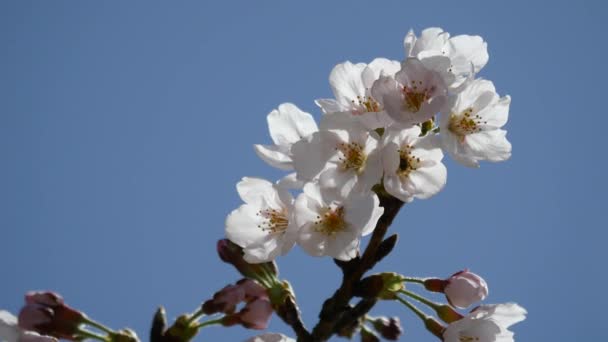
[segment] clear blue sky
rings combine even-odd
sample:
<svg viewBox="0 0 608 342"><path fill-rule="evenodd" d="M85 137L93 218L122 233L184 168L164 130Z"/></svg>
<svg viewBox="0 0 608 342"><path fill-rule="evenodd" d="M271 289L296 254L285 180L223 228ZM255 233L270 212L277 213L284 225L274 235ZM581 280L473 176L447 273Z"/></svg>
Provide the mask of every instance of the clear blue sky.
<svg viewBox="0 0 608 342"><path fill-rule="evenodd" d="M270 142L264 116L282 102L292 102L319 117L313 99L331 96L327 78L332 66L342 61L367 62L378 56L402 59L402 40L408 29L440 26L454 34L480 34L489 42L490 61L480 75L494 81L499 93L513 96L507 134L514 147L510 161L470 170L448 161L448 186L431 200L413 202L402 211L392 230L401 233L398 249L378 268L411 275L446 276L466 266L484 276L491 287L488 302L516 301L529 310L528 320L515 326L518 341L599 341L605 334L606 234L606 132L607 46L605 42L607 6L603 2L533 1L421 1L417 2L305 1L20 1L0 1L0 256L3 260L0 307L16 312L27 289L53 289L62 293L69 303L113 327L133 326L145 340L155 307L165 305L170 317L193 309L216 290L238 279L237 273L218 261L214 242L223 236L224 216L241 203L233 186L242 176L259 176L273 179L282 175L256 158L251 144ZM282 275L293 283L308 327L314 325L321 301L333 292L339 281L338 271L329 258L314 259L297 250L279 260ZM373 312L400 315L409 341L433 341L413 315L396 303L385 303ZM240 341L255 333L239 328L210 328L201 332L199 341ZM271 330L290 332L275 316Z"/></svg>

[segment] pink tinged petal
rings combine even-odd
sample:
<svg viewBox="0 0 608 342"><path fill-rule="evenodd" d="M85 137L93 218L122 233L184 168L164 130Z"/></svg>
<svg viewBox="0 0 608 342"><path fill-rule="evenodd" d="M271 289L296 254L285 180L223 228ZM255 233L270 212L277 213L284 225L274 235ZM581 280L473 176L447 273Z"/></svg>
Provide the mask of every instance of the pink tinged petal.
<svg viewBox="0 0 608 342"><path fill-rule="evenodd" d="M447 281L447 284L444 290L446 296L448 300L452 305L462 309L466 308L477 302L485 299L488 294L488 288L485 280L476 274L466 270L453 274Z"/></svg>
<svg viewBox="0 0 608 342"><path fill-rule="evenodd" d="M53 319L53 309L47 308L33 304L27 304L20 311L18 320L20 327L26 330L36 330L39 326L51 323Z"/></svg>
<svg viewBox="0 0 608 342"><path fill-rule="evenodd" d="M284 146L276 145L265 145L255 144L254 149L257 155L265 162L271 166L279 169L286 170L293 170L293 163L289 152Z"/></svg>
<svg viewBox="0 0 608 342"><path fill-rule="evenodd" d="M267 298L258 298L249 303L243 308L239 314L241 323L246 327L250 329L254 329L261 330L266 329L270 320L273 310L271 305Z"/></svg>
<svg viewBox="0 0 608 342"><path fill-rule="evenodd" d="M356 100L357 96L365 96L365 87L363 84L361 75L366 66L366 65L362 63L354 64L349 61L336 65L332 70L329 77L329 81L335 97L340 104L348 107L352 100Z"/></svg>
<svg viewBox="0 0 608 342"><path fill-rule="evenodd" d="M51 292L45 292L31 291L26 294L25 299L26 304L34 304L51 307L55 307L62 306L64 303L63 298L59 295L55 293Z"/></svg>
<svg viewBox="0 0 608 342"><path fill-rule="evenodd" d="M237 305L241 302L245 300L245 293L244 288L237 285L228 285L221 290L215 293L213 297L212 301L215 307L220 311L226 313L230 313L235 311Z"/></svg>
<svg viewBox="0 0 608 342"><path fill-rule="evenodd" d="M494 130L490 131L483 131L465 136L465 143L475 158L479 160L485 160L495 162L503 161L509 159L511 155L511 150L512 148L510 143L506 138L506 131L502 130Z"/></svg>
<svg viewBox="0 0 608 342"><path fill-rule="evenodd" d="M267 117L271 139L278 145L290 145L318 130L313 117L309 114L302 111L297 107L290 103L285 103L280 105L278 109L273 110Z"/></svg>
<svg viewBox="0 0 608 342"><path fill-rule="evenodd" d="M244 279L237 282L237 285L241 287L244 292L245 300L251 300L257 298L268 298L267 290L255 281L250 279Z"/></svg>

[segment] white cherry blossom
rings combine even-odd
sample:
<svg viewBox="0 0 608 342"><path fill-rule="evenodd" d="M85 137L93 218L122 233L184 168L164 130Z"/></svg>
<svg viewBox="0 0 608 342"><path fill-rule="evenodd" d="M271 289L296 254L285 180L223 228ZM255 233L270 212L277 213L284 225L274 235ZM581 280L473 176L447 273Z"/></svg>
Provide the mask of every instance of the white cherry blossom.
<svg viewBox="0 0 608 342"><path fill-rule="evenodd" d="M412 30L407 34L404 40L404 45L406 57L415 57L421 60L426 66L434 69L441 73L444 79L451 89L457 90L478 72L487 64L489 57L487 50L487 43L479 36L461 35L450 37L449 33L444 31L440 28L432 27L422 31L418 39ZM435 59L439 56L447 56L450 60L450 64L436 63Z"/></svg>
<svg viewBox="0 0 608 342"><path fill-rule="evenodd" d="M514 342L514 334L507 329L514 324L524 320L527 313L525 309L514 303L506 303L508 304L483 305L475 309L464 318L450 324L443 333L443 341L448 342Z"/></svg>
<svg viewBox="0 0 608 342"><path fill-rule="evenodd" d="M361 193L353 191L345 196L334 188L321 187L316 183L307 183L303 189L303 193L297 197L295 205L296 210L295 217L299 229L298 238L298 244L309 254L315 256L329 256L341 260L349 260L355 257L358 253L361 236L367 235L373 231L378 220L384 212L384 208L380 207L378 197L372 192Z"/></svg>
<svg viewBox="0 0 608 342"><path fill-rule="evenodd" d="M446 183L447 175L447 170L442 162L443 154L435 136L430 134L420 138L421 129L417 126L405 127L394 126L385 132L382 156L384 172L384 188L388 193L405 202L409 202L414 198L426 199L440 191Z"/></svg>
<svg viewBox="0 0 608 342"><path fill-rule="evenodd" d="M254 145L254 149L259 157L271 166L285 170L289 170L293 169L291 154L291 145L303 138L317 131L318 127L312 115L301 110L293 104L289 103L283 103L279 107L268 114L267 119L270 135L275 145Z"/></svg>
<svg viewBox="0 0 608 342"><path fill-rule="evenodd" d="M44 336L32 331L25 330L19 327L17 317L5 310L0 310L0 341L5 342L57 342L56 338L48 336Z"/></svg>
<svg viewBox="0 0 608 342"><path fill-rule="evenodd" d="M393 76L381 76L372 86L372 95L384 108L387 113L394 121L406 125L410 125L423 122L431 118L440 111L447 102L448 96L447 88L439 72L429 68L416 58L409 58L402 63L402 69ZM450 63L448 58L439 56L434 60L438 63Z"/></svg>
<svg viewBox="0 0 608 342"><path fill-rule="evenodd" d="M354 191L363 192L370 191L373 185L379 183L382 175L382 168L379 144L379 137L376 132L367 130L358 122L350 120L348 113L336 113L325 117L331 117L332 124L326 124L324 120L321 125L321 130L293 145L292 150L294 165L297 174L297 178L303 181L319 181L323 187L340 188L343 193L347 193L354 189ZM338 127L341 129L332 129Z"/></svg>
<svg viewBox="0 0 608 342"><path fill-rule="evenodd" d="M237 190L241 198L245 203L229 214L226 220L226 237L230 240L244 249L244 259L251 263L259 263L273 260L279 255L285 255L293 246L297 237L297 227L293 218L293 206L294 200L291 194L285 189L264 179L244 177L237 185Z"/></svg>
<svg viewBox="0 0 608 342"><path fill-rule="evenodd" d="M326 115L343 112L351 114L352 118L358 120L368 129L374 129L390 125L392 121L384 111L381 105L371 94L371 89L374 82L382 75L393 76L400 68L400 63L383 58L377 58L367 65L363 63L354 64L348 61L335 66L331 72L329 77L330 85L336 99L320 99L316 101Z"/></svg>
<svg viewBox="0 0 608 342"><path fill-rule="evenodd" d="M509 107L511 100L509 96L499 97L491 81L481 79L477 79L465 87L462 92L452 98L445 113L441 115L440 124L442 147L455 160L468 167L479 167L478 161L483 160L495 162L507 160L511 155L511 145L506 138L506 131L500 128L507 123Z"/></svg>

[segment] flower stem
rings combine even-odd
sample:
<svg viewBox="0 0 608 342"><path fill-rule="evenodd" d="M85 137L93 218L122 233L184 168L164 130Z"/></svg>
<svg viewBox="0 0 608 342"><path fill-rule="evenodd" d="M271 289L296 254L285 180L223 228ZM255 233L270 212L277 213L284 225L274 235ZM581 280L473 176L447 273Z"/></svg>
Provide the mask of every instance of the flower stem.
<svg viewBox="0 0 608 342"><path fill-rule="evenodd" d="M429 316L427 315L415 306L406 300L400 297L395 298L407 307L417 315L422 321L426 322L429 318Z"/></svg>
<svg viewBox="0 0 608 342"><path fill-rule="evenodd" d="M187 321L190 323L197 321L197 320L205 315L202 306L200 306L195 312L191 314Z"/></svg>
<svg viewBox="0 0 608 342"><path fill-rule="evenodd" d="M424 284L425 280L426 279L421 278L411 277L404 277L404 281L413 283Z"/></svg>
<svg viewBox="0 0 608 342"><path fill-rule="evenodd" d="M79 329L78 331L78 335L83 337L101 341L106 342L110 341L110 340L107 336L103 336L87 330L83 329Z"/></svg>
<svg viewBox="0 0 608 342"><path fill-rule="evenodd" d="M432 308L435 310L439 310L441 305L421 296L407 290L400 290L399 292L408 296Z"/></svg>
<svg viewBox="0 0 608 342"><path fill-rule="evenodd" d="M208 326L219 324L221 324L223 320L223 317L220 317L220 318L213 320L211 320L204 322L201 323L195 326L198 328L202 328Z"/></svg>
<svg viewBox="0 0 608 342"><path fill-rule="evenodd" d="M85 324L89 325L104 332L108 334L112 334L116 332L100 323L93 320L87 317L86 316L83 320Z"/></svg>

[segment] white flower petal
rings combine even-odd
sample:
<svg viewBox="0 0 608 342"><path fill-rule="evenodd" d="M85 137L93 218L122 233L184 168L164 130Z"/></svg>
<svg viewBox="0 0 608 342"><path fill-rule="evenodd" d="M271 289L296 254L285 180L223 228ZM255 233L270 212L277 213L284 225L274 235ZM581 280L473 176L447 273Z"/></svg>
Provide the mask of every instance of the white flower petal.
<svg viewBox="0 0 608 342"><path fill-rule="evenodd" d="M506 131L502 130L493 130L491 131L484 131L468 135L466 138L466 142L473 155L477 158L494 162L504 161L510 158L512 148L510 143L506 138Z"/></svg>
<svg viewBox="0 0 608 342"><path fill-rule="evenodd" d="M229 214L226 220L226 227L225 231L227 239L244 248L250 245L258 244L267 237L268 233L262 230L259 226L263 220L257 215L260 209L254 205L244 204Z"/></svg>
<svg viewBox="0 0 608 342"><path fill-rule="evenodd" d="M346 62L336 65L332 70L329 77L329 81L335 97L340 104L347 106L360 95L365 94L365 87L362 81L361 75L366 66L366 65L362 63L354 64L347 60Z"/></svg>
<svg viewBox="0 0 608 342"><path fill-rule="evenodd" d="M267 117L270 135L276 145L290 145L311 134L317 130L317 126L311 114L302 111L292 103L284 103L270 113Z"/></svg>
<svg viewBox="0 0 608 342"><path fill-rule="evenodd" d="M302 181L297 179L297 175L295 172L287 175L280 179L277 184L279 186L286 189L302 189L304 185Z"/></svg>
<svg viewBox="0 0 608 342"><path fill-rule="evenodd" d="M258 206L265 202L274 202L275 194L275 190L272 183L264 179L253 177L243 177L242 180L237 183L236 187L240 197L246 203Z"/></svg>
<svg viewBox="0 0 608 342"><path fill-rule="evenodd" d="M467 70L463 70L464 72L468 72L468 64L471 63L474 65L474 73L478 72L487 64L489 57L487 50L487 44L481 36L459 35L451 38L448 43L449 45L450 55L455 61L454 65L457 69L461 64L463 68L466 64ZM457 73L460 70L456 70Z"/></svg>
<svg viewBox="0 0 608 342"><path fill-rule="evenodd" d="M322 110L324 114L328 114L340 112L347 111L349 107L344 106L340 104L340 103L333 99L318 99L314 101Z"/></svg>
<svg viewBox="0 0 608 342"><path fill-rule="evenodd" d="M277 168L284 170L293 170L293 163L289 152L284 146L280 145L265 145L255 144L254 149L257 155L265 162L271 166Z"/></svg>

